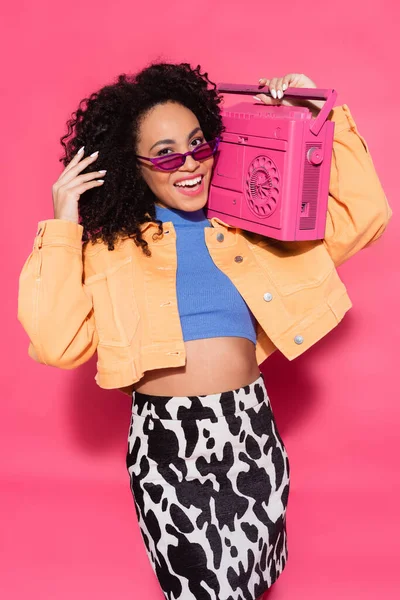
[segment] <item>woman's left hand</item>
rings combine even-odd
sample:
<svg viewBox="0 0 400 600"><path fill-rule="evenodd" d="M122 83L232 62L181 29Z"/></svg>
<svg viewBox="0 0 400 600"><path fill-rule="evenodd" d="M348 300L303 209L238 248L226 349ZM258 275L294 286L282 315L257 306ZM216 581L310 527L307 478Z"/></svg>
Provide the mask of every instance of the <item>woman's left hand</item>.
<svg viewBox="0 0 400 600"><path fill-rule="evenodd" d="M261 78L259 81L260 86L267 86L273 97L261 93L254 97L259 100L268 105L302 106L309 107L315 116L326 102L323 100L311 100L299 98L284 98L285 91L288 87L309 88L317 88L317 85L309 78L306 75L298 73L290 73L281 78L275 77L271 79Z"/></svg>

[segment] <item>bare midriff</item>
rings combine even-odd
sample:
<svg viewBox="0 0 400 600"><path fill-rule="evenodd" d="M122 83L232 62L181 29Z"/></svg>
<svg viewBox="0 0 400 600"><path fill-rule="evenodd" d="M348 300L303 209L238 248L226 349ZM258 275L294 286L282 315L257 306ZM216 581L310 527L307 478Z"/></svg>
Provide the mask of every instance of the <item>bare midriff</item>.
<svg viewBox="0 0 400 600"><path fill-rule="evenodd" d="M121 389L124 393L131 394L133 390L146 394L168 396L205 395L236 389L252 383L258 378L260 371L256 359L254 344L248 339L240 337L216 337L189 341L185 342L186 356L186 364L180 367L166 368L145 372L144 376L135 384Z"/></svg>

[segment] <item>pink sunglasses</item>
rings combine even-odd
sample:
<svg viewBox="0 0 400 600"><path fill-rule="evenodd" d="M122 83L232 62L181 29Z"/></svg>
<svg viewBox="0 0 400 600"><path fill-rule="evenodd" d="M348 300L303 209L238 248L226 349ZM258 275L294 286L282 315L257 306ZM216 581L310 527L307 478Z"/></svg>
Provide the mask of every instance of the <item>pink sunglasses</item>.
<svg viewBox="0 0 400 600"><path fill-rule="evenodd" d="M201 144L195 147L193 150L183 154L181 153L173 153L158 157L150 158L136 155L137 158L151 162L156 167L165 171L173 171L179 169L186 162L186 157L190 155L195 161L201 161L211 157L217 152L220 141L220 137L217 137L212 140Z"/></svg>

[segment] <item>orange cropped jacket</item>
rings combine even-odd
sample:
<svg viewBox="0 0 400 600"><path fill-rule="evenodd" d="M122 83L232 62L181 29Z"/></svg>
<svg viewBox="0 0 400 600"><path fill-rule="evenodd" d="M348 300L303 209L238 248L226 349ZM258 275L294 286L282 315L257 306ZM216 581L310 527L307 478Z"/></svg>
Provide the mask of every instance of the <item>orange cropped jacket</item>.
<svg viewBox="0 0 400 600"><path fill-rule="evenodd" d="M103 242L82 244L83 226L65 220L49 219L39 222L33 249L23 266L19 281L18 318L30 338L28 354L38 362L66 369L73 369L86 361L97 351L97 384L104 389L126 387L140 380L145 371L185 365L186 355L176 298L176 233L172 222L165 223L163 236L153 241L152 236L157 229L157 223L142 224L143 235L153 255L147 258L131 239L119 240L111 252ZM360 250L378 239L385 229L392 214L376 172L365 140L359 133L346 104L333 109L330 117L335 123L325 240L305 242L279 242L232 227L217 218L210 219L212 227L205 229L205 241L213 261L231 279L257 320L256 358L260 364L278 348L290 361L303 353L337 325L352 305L344 285L335 268Z"/></svg>

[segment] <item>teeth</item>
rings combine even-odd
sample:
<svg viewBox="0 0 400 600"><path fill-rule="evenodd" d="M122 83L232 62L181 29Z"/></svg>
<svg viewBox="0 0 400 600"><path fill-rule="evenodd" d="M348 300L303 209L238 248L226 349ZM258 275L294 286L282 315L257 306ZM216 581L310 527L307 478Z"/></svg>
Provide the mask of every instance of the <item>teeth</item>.
<svg viewBox="0 0 400 600"><path fill-rule="evenodd" d="M192 187L200 183L202 179L202 176L200 176L194 179L177 182L175 185L184 187L185 186L190 186Z"/></svg>

